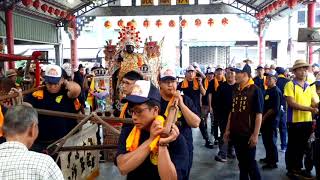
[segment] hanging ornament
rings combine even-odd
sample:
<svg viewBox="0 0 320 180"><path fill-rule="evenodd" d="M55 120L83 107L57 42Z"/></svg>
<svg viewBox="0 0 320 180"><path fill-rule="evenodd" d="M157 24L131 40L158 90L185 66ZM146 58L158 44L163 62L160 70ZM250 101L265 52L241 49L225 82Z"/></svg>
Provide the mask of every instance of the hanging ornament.
<svg viewBox="0 0 320 180"><path fill-rule="evenodd" d="M288 7L292 9L297 5L298 1L296 0L288 0L287 5L288 3Z"/></svg>
<svg viewBox="0 0 320 180"><path fill-rule="evenodd" d="M121 27L122 29L124 22L121 18L117 23L118 27Z"/></svg>
<svg viewBox="0 0 320 180"><path fill-rule="evenodd" d="M106 22L105 20L104 26L105 28L110 29L112 26L111 22L108 20Z"/></svg>
<svg viewBox="0 0 320 180"><path fill-rule="evenodd" d="M149 20L147 19L145 19L143 23L143 25L145 28L149 28L150 24Z"/></svg>
<svg viewBox="0 0 320 180"><path fill-rule="evenodd" d="M37 0L33 2L33 6L36 10L37 9L40 7L40 2L41 1Z"/></svg>
<svg viewBox="0 0 320 180"><path fill-rule="evenodd" d="M159 29L162 25L162 22L159 18L156 22L156 25Z"/></svg>
<svg viewBox="0 0 320 180"><path fill-rule="evenodd" d="M135 20L133 18L131 21L133 25L134 28L138 27L137 26L137 24Z"/></svg>
<svg viewBox="0 0 320 180"><path fill-rule="evenodd" d="M41 7L41 8L43 12L47 12L48 8L49 8L47 4L43 4Z"/></svg>
<svg viewBox="0 0 320 180"><path fill-rule="evenodd" d="M170 28L174 28L176 25L176 24L174 20L170 20L169 22L169 26Z"/></svg>
<svg viewBox="0 0 320 180"><path fill-rule="evenodd" d="M72 21L72 16L73 15L69 14L66 16L66 20L70 21L71 19Z"/></svg>
<svg viewBox="0 0 320 180"><path fill-rule="evenodd" d="M211 18L209 18L208 20L208 24L211 28L214 24L214 20Z"/></svg>
<svg viewBox="0 0 320 180"><path fill-rule="evenodd" d="M127 28L135 28L136 26L136 21L133 19L127 23Z"/></svg>
<svg viewBox="0 0 320 180"><path fill-rule="evenodd" d="M278 0L278 1L280 5L280 7L284 6L285 5L287 1L285 0Z"/></svg>
<svg viewBox="0 0 320 180"><path fill-rule="evenodd" d="M267 7L269 12L270 14L274 9L272 5L270 5Z"/></svg>
<svg viewBox="0 0 320 180"><path fill-rule="evenodd" d="M275 10L277 10L278 9L280 5L279 1L275 1L272 5Z"/></svg>
<svg viewBox="0 0 320 180"><path fill-rule="evenodd" d="M50 6L48 9L48 13L51 14L56 10L54 8Z"/></svg>
<svg viewBox="0 0 320 180"><path fill-rule="evenodd" d="M66 12L62 11L61 10L60 17L63 18L66 16Z"/></svg>
<svg viewBox="0 0 320 180"><path fill-rule="evenodd" d="M260 21L261 17L261 13L259 11L258 14L257 12L255 16L257 20L258 18Z"/></svg>
<svg viewBox="0 0 320 180"><path fill-rule="evenodd" d="M195 21L195 25L196 27L200 27L201 25L201 21L198 17Z"/></svg>
<svg viewBox="0 0 320 180"><path fill-rule="evenodd" d="M58 9L57 8L54 12L55 15L58 16L59 16L61 11Z"/></svg>
<svg viewBox="0 0 320 180"><path fill-rule="evenodd" d="M33 1L31 0L22 0L22 4L27 7L30 7L32 5Z"/></svg>
<svg viewBox="0 0 320 180"><path fill-rule="evenodd" d="M181 19L180 25L183 29L184 28L187 26L187 22L184 18L182 21Z"/></svg>
<svg viewBox="0 0 320 180"><path fill-rule="evenodd" d="M229 20L225 17L224 17L221 22L223 26L224 25L225 26L229 24Z"/></svg>

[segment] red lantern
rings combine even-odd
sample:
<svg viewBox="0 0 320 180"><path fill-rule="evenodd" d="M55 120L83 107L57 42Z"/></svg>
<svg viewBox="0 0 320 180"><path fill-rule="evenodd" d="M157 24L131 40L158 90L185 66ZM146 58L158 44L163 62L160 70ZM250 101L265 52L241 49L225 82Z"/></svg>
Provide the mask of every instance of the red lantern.
<svg viewBox="0 0 320 180"><path fill-rule="evenodd" d="M159 29L162 25L162 22L159 18L156 22L156 25Z"/></svg>
<svg viewBox="0 0 320 180"><path fill-rule="evenodd" d="M180 25L183 29L184 28L187 26L187 22L184 18L182 21L181 19Z"/></svg>
<svg viewBox="0 0 320 180"><path fill-rule="evenodd" d="M59 16L61 11L58 9L56 9L54 13L56 16Z"/></svg>
<svg viewBox="0 0 320 180"><path fill-rule="evenodd" d="M224 25L225 26L229 24L229 20L225 17L224 17L221 22L223 26Z"/></svg>
<svg viewBox="0 0 320 180"><path fill-rule="evenodd" d="M105 20L104 27L107 27L105 28L110 29L112 26L110 21L108 19L106 22Z"/></svg>
<svg viewBox="0 0 320 180"><path fill-rule="evenodd" d="M285 5L287 1L285 0L280 0L280 7L284 6Z"/></svg>
<svg viewBox="0 0 320 180"><path fill-rule="evenodd" d="M211 28L213 26L214 22L215 21L211 18L209 18L208 20L208 24Z"/></svg>
<svg viewBox="0 0 320 180"><path fill-rule="evenodd" d="M292 9L296 6L298 2L296 1L298 0L288 0L287 4L288 2L288 7Z"/></svg>
<svg viewBox="0 0 320 180"><path fill-rule="evenodd" d="M50 6L48 9L48 13L51 14L56 10L54 8Z"/></svg>
<svg viewBox="0 0 320 180"><path fill-rule="evenodd" d="M124 22L121 18L117 23L118 27L123 27L123 24Z"/></svg>
<svg viewBox="0 0 320 180"><path fill-rule="evenodd" d="M48 5L47 4L43 4L41 7L41 8L43 12L47 12L48 8Z"/></svg>
<svg viewBox="0 0 320 180"><path fill-rule="evenodd" d="M257 19L261 19L261 13L259 12L258 13L257 12L255 16Z"/></svg>
<svg viewBox="0 0 320 180"><path fill-rule="evenodd" d="M66 12L62 11L61 10L60 17L63 18L66 16Z"/></svg>
<svg viewBox="0 0 320 180"><path fill-rule="evenodd" d="M176 24L174 20L170 20L169 22L169 26L170 28L174 28L176 25Z"/></svg>
<svg viewBox="0 0 320 180"><path fill-rule="evenodd" d="M133 18L133 20L129 21L127 24L128 27L135 28L136 26L136 22Z"/></svg>
<svg viewBox="0 0 320 180"><path fill-rule="evenodd" d="M69 14L66 16L66 20L70 21L71 19L72 21L72 16L73 15Z"/></svg>
<svg viewBox="0 0 320 180"><path fill-rule="evenodd" d="M269 13L271 13L274 9L272 5L269 5L268 8Z"/></svg>
<svg viewBox="0 0 320 180"><path fill-rule="evenodd" d="M198 27L202 26L201 25L201 21L198 17L195 21L195 25Z"/></svg>
<svg viewBox="0 0 320 180"><path fill-rule="evenodd" d="M41 1L37 0L33 2L33 6L36 10L37 9L40 7L40 2Z"/></svg>
<svg viewBox="0 0 320 180"><path fill-rule="evenodd" d="M278 9L280 5L279 1L277 1L272 4L272 5L276 11Z"/></svg>
<svg viewBox="0 0 320 180"><path fill-rule="evenodd" d="M22 4L27 7L31 6L33 2L32 0L22 0Z"/></svg>
<svg viewBox="0 0 320 180"><path fill-rule="evenodd" d="M147 19L145 19L143 23L143 25L145 28L149 28L150 24L149 20Z"/></svg>

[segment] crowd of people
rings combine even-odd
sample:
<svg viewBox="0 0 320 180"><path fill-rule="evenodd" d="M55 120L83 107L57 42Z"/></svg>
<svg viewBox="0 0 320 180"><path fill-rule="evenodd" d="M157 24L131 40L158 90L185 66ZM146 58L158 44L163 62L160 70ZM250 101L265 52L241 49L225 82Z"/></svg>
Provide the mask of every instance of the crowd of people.
<svg viewBox="0 0 320 180"><path fill-rule="evenodd" d="M265 157L259 157L263 170L271 170L278 167L278 152L285 153L286 174L291 179L302 177L308 179L313 178L311 171L315 167L318 180L320 176L319 137L320 132L319 109L320 79L318 81L319 65L315 64L311 66L302 60L297 60L288 72L284 67L268 66L259 66L253 71L249 61L245 61L226 68L219 66L207 68L205 72L201 72L200 67L197 63L193 63L186 68L184 77L181 81L174 68L161 69L159 76L159 89L145 78L142 73L134 70L128 72L120 79L122 92L124 96L121 100L121 109L113 115L122 118L132 118L133 125L124 124L121 129L117 152L114 162L122 175L126 175L128 179L189 179L193 160L193 143L192 128L199 128L203 138L205 147L209 149L220 148L214 159L220 162L237 159L239 166L241 180L261 180L260 170L256 160L256 149L260 133L265 150ZM89 76L81 64L78 69L72 76L62 68L56 65L48 65L42 74L43 88L25 96L23 105L12 106L2 103L0 110L0 134L1 138L0 151L0 179L16 179L20 177L27 177L43 179L63 179L60 169L48 155L47 146L64 136L77 125L77 121L65 118L59 118L47 115L37 115L35 108L74 113L85 113L84 109L88 96ZM8 70L0 82L10 81L14 85L10 88L19 88L19 71ZM166 126L172 107L178 109L174 115L177 121L171 125L169 134L165 134ZM210 116L211 133L208 132L208 120ZM277 145L278 133L280 137L280 149Z"/></svg>

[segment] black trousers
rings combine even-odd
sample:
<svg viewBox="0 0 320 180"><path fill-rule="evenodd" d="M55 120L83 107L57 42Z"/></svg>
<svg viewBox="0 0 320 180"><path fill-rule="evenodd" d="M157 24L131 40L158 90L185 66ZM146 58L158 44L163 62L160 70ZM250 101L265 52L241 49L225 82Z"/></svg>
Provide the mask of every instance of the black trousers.
<svg viewBox="0 0 320 180"><path fill-rule="evenodd" d="M248 143L249 139L249 137L238 135L233 134L232 136L231 134L231 140L235 148L236 155L239 163L240 175L240 180L261 180L261 177L259 169L257 163L255 159L256 153L256 147L249 147Z"/></svg>
<svg viewBox="0 0 320 180"><path fill-rule="evenodd" d="M308 140L312 132L312 123L310 122L304 122L300 123L289 123L287 124L288 132L288 143L287 150L285 155L286 167L288 171L298 171L302 169L303 167L303 162L304 156L306 152L308 149Z"/></svg>
<svg viewBox="0 0 320 180"><path fill-rule="evenodd" d="M207 127L208 129L207 123L207 119L209 111L209 107L207 106L202 106L201 109L201 121L199 125L199 128L204 140L209 141L209 137ZM213 117L210 113L211 118L213 118Z"/></svg>
<svg viewBox="0 0 320 180"><path fill-rule="evenodd" d="M266 161L267 163L272 165L277 163L278 161L278 151L276 143L277 143L277 121L273 119L268 122L266 122L262 125L261 130L262 138L265 149L266 155Z"/></svg>

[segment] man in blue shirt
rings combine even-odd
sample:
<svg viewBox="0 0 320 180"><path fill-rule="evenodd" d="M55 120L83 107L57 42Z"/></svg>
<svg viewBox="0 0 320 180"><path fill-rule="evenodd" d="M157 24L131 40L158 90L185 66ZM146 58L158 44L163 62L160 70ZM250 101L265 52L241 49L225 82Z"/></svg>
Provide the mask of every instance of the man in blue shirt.
<svg viewBox="0 0 320 180"><path fill-rule="evenodd" d="M265 148L266 156L265 158L260 160L261 162L266 164L261 168L266 169L272 169L277 168L278 157L277 146L276 144L277 140L277 131L278 119L278 115L280 111L280 104L281 92L276 85L277 77L278 76L274 73L269 72L271 73L266 73L268 89L266 91L264 102L264 108L262 121L261 130L263 142Z"/></svg>
<svg viewBox="0 0 320 180"><path fill-rule="evenodd" d="M191 99L187 96L182 96L177 90L177 84L176 77L173 70L168 69L160 73L160 82L159 80L161 99L161 115L165 117L169 116L167 111L174 99L178 99L178 108L179 108L176 125L177 125L179 129L181 134L185 137L188 147L189 153L189 161L190 165L188 175L192 166L193 154L193 143L192 132L191 128L195 128L199 127L200 121L199 116L195 113L196 109Z"/></svg>
<svg viewBox="0 0 320 180"><path fill-rule="evenodd" d="M200 95L205 95L206 91L201 82L201 77L196 77L197 70L191 65L186 69L186 74L184 80L178 84L177 90L182 91L184 95L189 97L193 102L193 103L196 108L195 114L196 113L200 118L201 110ZM209 137L207 130L207 124L206 120L202 120L199 127L204 140L205 140L205 147L212 149L214 145L210 142Z"/></svg>
<svg viewBox="0 0 320 180"><path fill-rule="evenodd" d="M279 113L279 130L281 145L281 152L285 152L287 147L287 125L286 123L287 119L286 117L287 109L285 97L283 96L284 90L285 85L289 82L289 79L284 75L285 73L285 69L281 67L277 67L275 71L277 72L278 76L276 86L280 89L281 93L281 100L280 98L281 105L281 109Z"/></svg>
<svg viewBox="0 0 320 180"><path fill-rule="evenodd" d="M181 135L178 127L174 123L168 136L163 136L164 128L164 118L159 116L160 110L160 105L161 97L159 91L150 81L140 80L136 81L131 95L128 96L123 100L128 102L134 124L134 126L123 127L119 139L118 151L116 157L115 162L122 175L127 175L127 179L137 180L138 179L154 180L159 179L177 179L182 180L187 179L189 164L189 155L188 146L183 135Z"/></svg>

